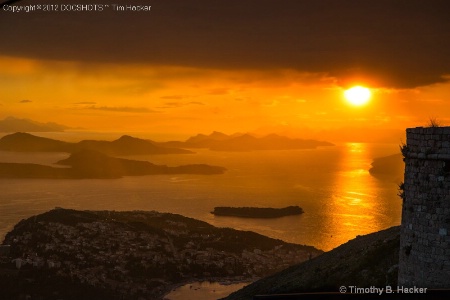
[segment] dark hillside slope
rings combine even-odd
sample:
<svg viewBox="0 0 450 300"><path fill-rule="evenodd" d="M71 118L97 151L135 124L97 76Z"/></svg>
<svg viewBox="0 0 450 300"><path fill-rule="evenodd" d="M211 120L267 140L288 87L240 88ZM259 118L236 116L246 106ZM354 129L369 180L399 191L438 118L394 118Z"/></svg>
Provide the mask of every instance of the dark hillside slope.
<svg viewBox="0 0 450 300"><path fill-rule="evenodd" d="M306 292L323 291L338 292L340 286L354 286L363 287L392 285L397 286L397 270L399 247L399 239L400 227L398 226L364 236L360 236L344 244L309 261L293 266L273 275L257 281L225 298L227 300L238 300L251 299L256 295L284 294Z"/></svg>

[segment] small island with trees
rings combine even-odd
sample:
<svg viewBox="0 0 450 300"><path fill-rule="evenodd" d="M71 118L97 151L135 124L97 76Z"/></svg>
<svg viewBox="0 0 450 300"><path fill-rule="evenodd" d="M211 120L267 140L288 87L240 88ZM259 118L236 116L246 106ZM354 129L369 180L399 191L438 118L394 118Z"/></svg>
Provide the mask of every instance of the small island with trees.
<svg viewBox="0 0 450 300"><path fill-rule="evenodd" d="M215 207L211 213L217 216L229 216L247 218L276 218L293 215L299 215L304 213L303 209L298 206L290 206L283 208L273 208L251 207Z"/></svg>

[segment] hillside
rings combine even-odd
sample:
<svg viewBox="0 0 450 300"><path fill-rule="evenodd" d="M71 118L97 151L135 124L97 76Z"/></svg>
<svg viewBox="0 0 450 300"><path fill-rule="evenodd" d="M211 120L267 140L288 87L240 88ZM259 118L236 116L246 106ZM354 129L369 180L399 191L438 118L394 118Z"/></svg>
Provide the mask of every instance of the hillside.
<svg viewBox="0 0 450 300"><path fill-rule="evenodd" d="M364 236L360 236L334 249L306 262L296 265L271 276L261 279L230 295L224 300L251 300L254 295L287 294L305 292L338 292L340 286L352 286L364 287L377 286L382 287L387 285L396 286L397 282L397 271L400 227L398 226Z"/></svg>
<svg viewBox="0 0 450 300"><path fill-rule="evenodd" d="M10 245L9 257L0 266L0 288L2 295L9 299L17 299L18 295L32 295L39 299L92 299L159 299L174 286L185 282L210 279L240 281L268 275L322 253L313 247L291 244L254 233L226 228L217 228L205 222L173 214L166 213L138 211L121 212L111 211L79 211L59 208L21 221L6 237L4 243Z"/></svg>

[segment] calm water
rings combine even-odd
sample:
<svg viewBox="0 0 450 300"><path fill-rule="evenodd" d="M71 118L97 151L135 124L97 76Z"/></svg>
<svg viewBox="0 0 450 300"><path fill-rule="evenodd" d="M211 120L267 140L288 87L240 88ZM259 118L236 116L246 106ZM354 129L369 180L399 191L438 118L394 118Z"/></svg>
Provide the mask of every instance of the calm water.
<svg viewBox="0 0 450 300"><path fill-rule="evenodd" d="M41 213L58 206L68 208L98 210L153 210L176 213L206 221L216 226L250 230L289 242L311 245L324 250L329 250L359 235L377 231L400 223L401 202L397 195L397 182L383 182L367 173L373 158L398 152L398 145L362 144L353 143L314 150L272 151L240 153L212 152L204 149L193 155L136 156L131 158L151 161L158 164L176 165L191 163L208 163L226 167L228 171L223 175L206 176L192 175L128 177L110 180L48 180L0 179L0 240L19 220ZM283 207L289 205L300 205L306 212L302 215L270 220L244 219L225 217L216 217L209 212L216 206L240 206ZM47 153L27 154L0 152L0 161L11 162L36 162L50 164L69 155L64 153L51 154Z"/></svg>
<svg viewBox="0 0 450 300"><path fill-rule="evenodd" d="M166 300L181 300L190 299L211 300L223 298L235 291L245 287L249 283L240 283L225 285L221 284L217 282L197 282L184 285L174 290L168 294L163 298Z"/></svg>

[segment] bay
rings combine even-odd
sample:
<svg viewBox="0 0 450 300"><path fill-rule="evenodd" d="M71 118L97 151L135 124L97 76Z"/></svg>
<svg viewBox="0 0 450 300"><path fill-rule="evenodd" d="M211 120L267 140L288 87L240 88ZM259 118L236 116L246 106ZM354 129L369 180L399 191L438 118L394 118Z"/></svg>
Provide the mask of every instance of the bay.
<svg viewBox="0 0 450 300"><path fill-rule="evenodd" d="M368 171L373 158L398 152L398 145L382 144L348 143L330 147L308 150L241 152L217 152L206 150L195 150L197 154L183 155L135 156L127 158L151 161L153 163L174 166L183 164L204 163L227 167L227 172L222 175L165 175L134 177L115 179L52 180L40 179L0 179L0 240L19 220L59 207L87 210L153 210L180 214L205 221L213 225L253 231L289 242L310 245L328 251L357 236L377 231L400 223L401 202L397 195L397 181L381 181L370 175ZM245 219L215 216L210 213L215 206L240 206L283 207L296 204L304 209L305 214L274 219ZM0 162L30 162L48 164L67 157L67 153L22 153L0 152Z"/></svg>

